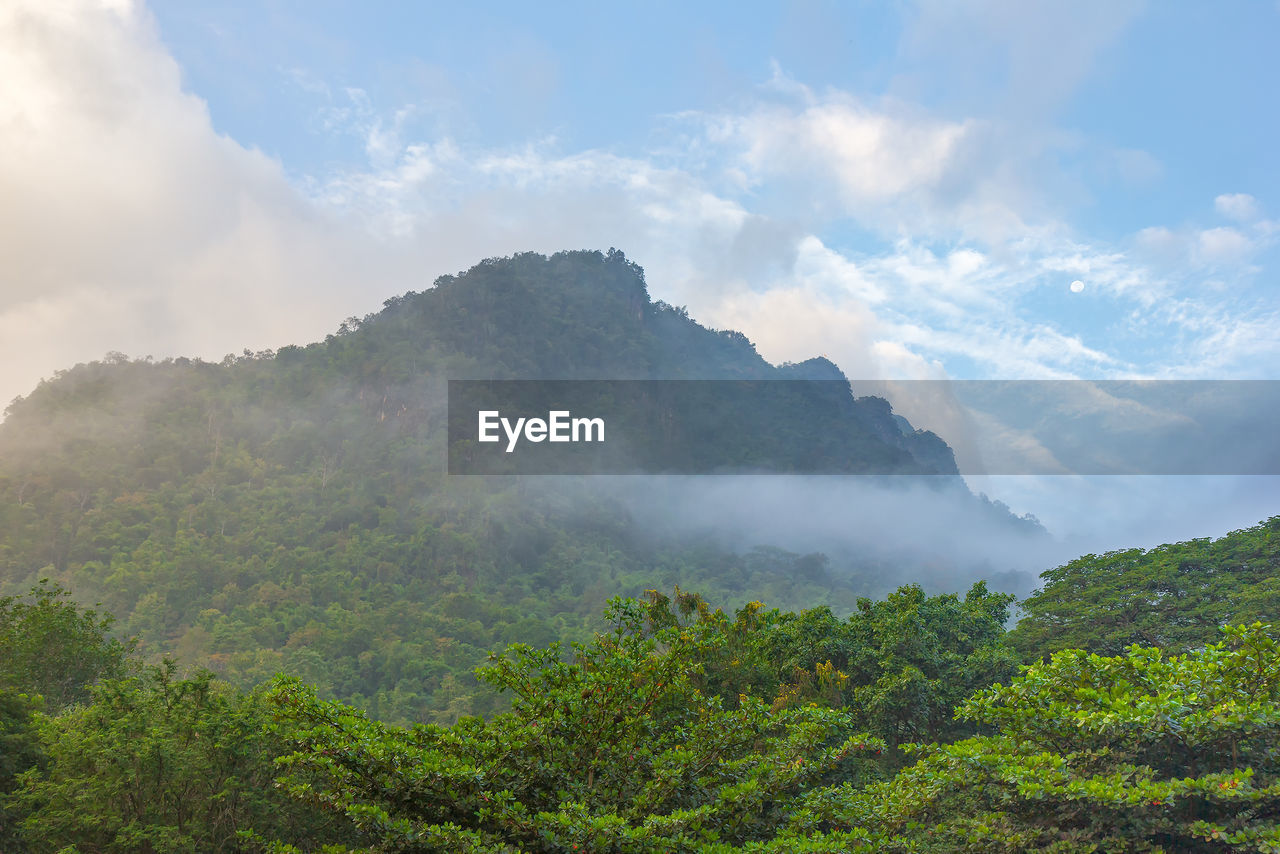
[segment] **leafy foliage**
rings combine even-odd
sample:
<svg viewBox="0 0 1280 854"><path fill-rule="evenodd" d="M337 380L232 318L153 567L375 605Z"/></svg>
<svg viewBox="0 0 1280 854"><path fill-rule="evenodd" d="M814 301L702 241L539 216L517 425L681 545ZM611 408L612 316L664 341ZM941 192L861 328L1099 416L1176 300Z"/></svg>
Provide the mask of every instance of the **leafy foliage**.
<svg viewBox="0 0 1280 854"><path fill-rule="evenodd" d="M863 789L817 792L808 800L814 818L798 832L853 822L880 840L881 850L1007 852L1044 851L1167 852L1280 851L1280 650L1267 625L1231 626L1224 642L1191 654L1166 658L1155 648L1132 647L1121 656L1102 657L1077 650L1058 652L1049 662L1036 664L1012 683L980 692L961 706L959 715L996 731L952 744L919 748L924 757L893 780Z"/></svg>
<svg viewBox="0 0 1280 854"><path fill-rule="evenodd" d="M91 609L82 609L70 600L70 592L43 579L26 597L0 597L0 687L41 695L47 707L53 710L87 699L91 685L102 679L122 676L126 671L133 642L123 643L109 635L114 618Z"/></svg>
<svg viewBox="0 0 1280 854"><path fill-rule="evenodd" d="M445 380L450 377L841 378L825 359L775 369L740 334L709 331L675 308L650 301L641 270L615 250L492 259L423 291L388 300L382 312L349 321L323 342L205 363L198 360L130 361L119 354L63 372L11 406L0 430L0 593L17 592L46 577L103 603L150 658L172 653L247 688L286 670L383 720L452 722L464 714L491 714L501 704L471 673L490 651L513 641L588 640L608 597L683 583L736 607L757 596L791 609L825 602L839 613L853 610L857 597L893 589L903 568L880 558L857 556L838 568L775 549L742 554L690 538L659 538L636 523L615 495L584 479L542 483L444 475ZM841 418L861 417L869 445L903 454L924 439L903 437L884 401L857 406L847 399Z"/></svg>
<svg viewBox="0 0 1280 854"><path fill-rule="evenodd" d="M732 707L698 689L699 661L722 651L731 643L722 620L661 625L650 609L632 600L614 600L607 615L615 628L586 645L574 645L573 661L561 660L558 645L541 650L515 644L481 671L482 678L514 696L512 711L489 720L466 718L450 729L429 726L403 731L376 722L337 704L320 702L297 682L278 682L273 696L288 721L297 725L296 750L287 759L289 790L297 797L348 816L385 851L668 851L769 838L803 791L836 775L857 777L860 754L880 752L877 740L854 734L849 714L814 704L781 708L744 693Z"/></svg>
<svg viewBox="0 0 1280 854"><path fill-rule="evenodd" d="M44 765L46 757L37 723L41 709L61 710L89 699L93 684L124 674L132 665L129 656L133 643L122 643L108 635L113 618L79 606L70 600L70 592L44 581L26 596L0 598L0 851L25 851L25 841L17 828L24 811L10 801L22 773Z"/></svg>
<svg viewBox="0 0 1280 854"><path fill-rule="evenodd" d="M1280 644L1267 625L1232 626L1222 643L1178 657L1138 645L1113 658L1070 649L962 700L954 721L936 711L1014 666L1001 629L1010 599L977 585L967 596L927 596L910 586L839 621L826 609L787 614L750 602L731 617L690 592L611 601L608 629L588 643L511 646L478 671L481 678L511 698L510 711L484 718L465 716L452 726L393 727L282 676L267 690L242 693L204 671L182 679L173 662L89 687L89 700L46 716L17 693L0 694L0 781L6 850L134 852L248 851L401 852L613 851L766 852L1279 851L1280 843ZM930 745L898 743L912 733L939 739Z"/></svg>
<svg viewBox="0 0 1280 854"><path fill-rule="evenodd" d="M772 697L779 707L810 702L847 710L857 725L893 746L905 741L949 739L969 734L973 729L953 719L955 705L976 690L1016 675L1019 666L1015 654L1003 642L1012 595L990 593L980 581L962 598L951 593L928 597L918 585L904 586L882 600L859 599L857 610L846 619L837 618L827 606L790 613L764 610L749 603L733 621L676 593L677 611L692 607L700 614L699 623L717 626L727 643L702 653L698 686L732 705L740 693ZM676 623L666 598L651 593L659 625Z"/></svg>
<svg viewBox="0 0 1280 854"><path fill-rule="evenodd" d="M1236 531L1216 540L1202 539L1162 546L1150 550L1134 549L1084 556L1043 574L1044 588L1020 604L1026 614L1010 636L1010 641L1027 658L1046 657L1057 650L1079 648L1114 656L1131 644L1160 647L1168 652L1185 652L1217 642L1221 626L1270 619L1280 612L1280 519L1279 515L1251 528Z"/></svg>
<svg viewBox="0 0 1280 854"><path fill-rule="evenodd" d="M240 694L205 672L181 679L172 661L125 680L111 680L93 688L93 702L53 717L38 716L37 726L45 755L44 768L25 771L15 801L23 816L23 836L33 851L59 851L67 847L110 854L145 852L225 852L244 850L254 831L273 837L289 837L302 844L328 833L341 838L342 829L295 805L288 805L272 786L275 770L271 760L282 749L270 726L260 694Z"/></svg>
<svg viewBox="0 0 1280 854"><path fill-rule="evenodd" d="M17 826L21 813L8 804L9 797L16 787L18 774L37 765L43 757L38 736L32 722L32 708L28 696L0 689L0 850L11 852L24 851L24 844Z"/></svg>

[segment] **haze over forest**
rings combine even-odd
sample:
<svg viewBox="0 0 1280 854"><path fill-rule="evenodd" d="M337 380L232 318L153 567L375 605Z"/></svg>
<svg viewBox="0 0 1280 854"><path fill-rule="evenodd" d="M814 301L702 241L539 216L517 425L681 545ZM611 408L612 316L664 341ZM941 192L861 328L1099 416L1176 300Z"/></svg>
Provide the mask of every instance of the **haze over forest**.
<svg viewBox="0 0 1280 854"><path fill-rule="evenodd" d="M741 334L705 329L681 310L649 300L643 271L615 250L492 259L421 292L391 298L381 313L346 323L323 342L210 363L189 360L133 361L118 356L63 372L13 404L0 432L6 505L3 578L15 592L48 575L103 604L154 653L174 651L247 684L298 667L340 697L357 701L401 683L377 666L356 678L350 660L395 638L415 649L433 642L413 620L444 620L434 634L454 638L456 663L478 664L494 642L583 633L609 597L677 584L719 594L733 606L764 595L782 607L826 603L847 612L859 596L882 595L907 582L952 592L981 579L1021 595L1031 592L1038 572L1069 557L1038 524L967 490L941 440L895 421L887 402L866 400L837 414L866 426L859 443L835 447L838 459L873 455L892 446L945 466L939 476L797 476L516 478L455 476L444 473L445 383L449 377L723 379L840 375L821 359L779 369L766 363ZM428 710L456 715L472 691L441 672L380 713L416 719ZM291 614L264 635L255 612L265 601ZM814 428L830 418L816 402L797 422Z"/></svg>
<svg viewBox="0 0 1280 854"><path fill-rule="evenodd" d="M0 851L33 854L680 852L703 854L1280 851L1280 382L1280 109L1280 7L1270 0L1213 5L1125 0L729 4L448 4L102 0L5 0L0 13ZM471 380L481 403L520 380L579 381L577 397L657 427L568 459L526 429L519 454L458 434L449 380ZM554 460L572 474L521 475L516 461Z"/></svg>
<svg viewBox="0 0 1280 854"><path fill-rule="evenodd" d="M6 276L0 306L0 402L29 393L42 376L112 353L209 359L322 339L341 317L367 315L390 296L426 287L437 275L517 252L618 246L647 269L655 295L714 327L741 330L773 364L826 355L851 379L1276 378L1275 226L1274 111L1263 109L1277 17L1265 4L1240 4L1228 13L1134 2L1013 9L995 2L959 15L929 3L881 9L782 7L752 17L689 9L681 22L620 10L597 21L557 10L448 11L257 8L248 5L86 3L10 3L0 19L3 58L0 154ZM1264 517L1280 489L1273 478L1013 478L970 482L1085 551L1222 533ZM1170 53L1166 45L1204 41L1214 47Z"/></svg>

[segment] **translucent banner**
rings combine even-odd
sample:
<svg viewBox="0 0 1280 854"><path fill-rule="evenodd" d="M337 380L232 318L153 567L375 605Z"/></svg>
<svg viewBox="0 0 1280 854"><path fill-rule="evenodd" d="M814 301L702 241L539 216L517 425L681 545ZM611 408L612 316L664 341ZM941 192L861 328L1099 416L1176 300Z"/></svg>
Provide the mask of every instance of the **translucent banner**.
<svg viewBox="0 0 1280 854"><path fill-rule="evenodd" d="M787 473L880 475L1043 474L1280 474L1280 383L1269 381L1045 381L633 380L617 381L454 380L449 382L449 470L451 474L736 474Z"/></svg>

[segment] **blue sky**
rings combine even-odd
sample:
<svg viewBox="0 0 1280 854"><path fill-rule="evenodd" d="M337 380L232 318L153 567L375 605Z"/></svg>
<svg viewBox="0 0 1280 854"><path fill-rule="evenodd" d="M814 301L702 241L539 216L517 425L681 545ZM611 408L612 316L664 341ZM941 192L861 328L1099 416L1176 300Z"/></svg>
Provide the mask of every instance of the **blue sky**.
<svg viewBox="0 0 1280 854"><path fill-rule="evenodd" d="M1280 171L1277 167L1280 4L1265 2L1062 2L532 3L140 2L136 0L13 0L0 11L0 241L8 277L0 284L0 398L8 400L57 370L115 349L133 355L221 355L321 338L345 317L375 311L385 299L496 254L617 246L646 268L651 291L711 326L742 329L773 362L827 354L853 378L1280 378Z"/></svg>
<svg viewBox="0 0 1280 854"><path fill-rule="evenodd" d="M446 4L277 3L159 4L151 8L161 43L182 69L182 87L205 101L213 130L269 156L303 195L349 216L348 224L412 240L484 198L508 201L498 252L616 243L649 269L653 290L717 325L740 325L775 359L802 358L815 342L855 375L1044 376L1271 376L1275 371L1277 193L1274 43L1280 43L1280 10L1272 3L1142 3ZM849 317L812 339L816 307ZM519 218L540 219L546 205L560 229L520 228ZM595 205L609 208L595 228L579 221ZM673 247L660 219L686 233ZM436 173L406 177L416 166Z"/></svg>

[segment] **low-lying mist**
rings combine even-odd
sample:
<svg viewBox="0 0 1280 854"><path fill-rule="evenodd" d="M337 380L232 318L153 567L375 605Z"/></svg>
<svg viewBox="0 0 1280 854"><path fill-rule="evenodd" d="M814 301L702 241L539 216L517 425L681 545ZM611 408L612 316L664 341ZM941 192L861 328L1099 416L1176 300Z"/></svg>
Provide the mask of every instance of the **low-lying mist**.
<svg viewBox="0 0 1280 854"><path fill-rule="evenodd" d="M655 476L612 478L598 488L625 505L640 529L655 538L709 537L719 546L741 552L765 545L803 554L818 552L829 557L829 571L837 576L857 575L873 586L865 594L878 596L902 584L919 583L929 591L962 591L977 580L1023 597L1039 586L1039 574L1082 555L1221 535L1273 516L1280 505L1280 477L1173 477L1086 477L1020 476L973 478L969 486L957 479L933 477L880 478L848 476L739 475L735 476ZM1002 497L1025 515L1019 515L999 500L989 500L978 488Z"/></svg>
<svg viewBox="0 0 1280 854"><path fill-rule="evenodd" d="M1032 518L1018 518L1002 505L971 494L958 479L934 477L869 478L848 476L737 475L733 476L648 476L611 479L599 488L627 508L640 530L655 538L711 538L718 546L742 553L764 545L802 554L821 553L829 559L828 571L837 577L856 575L871 587L864 594L877 596L902 584L917 583L932 591L960 591L982 578L995 588L1023 596L1035 588L1038 573L1073 556Z"/></svg>
<svg viewBox="0 0 1280 854"><path fill-rule="evenodd" d="M1149 548L1162 544L1223 535L1256 524L1280 512L1280 475L1160 475L1098 476L966 476L971 488L1000 498L1016 509L1033 512L1070 556L1138 547Z"/></svg>

